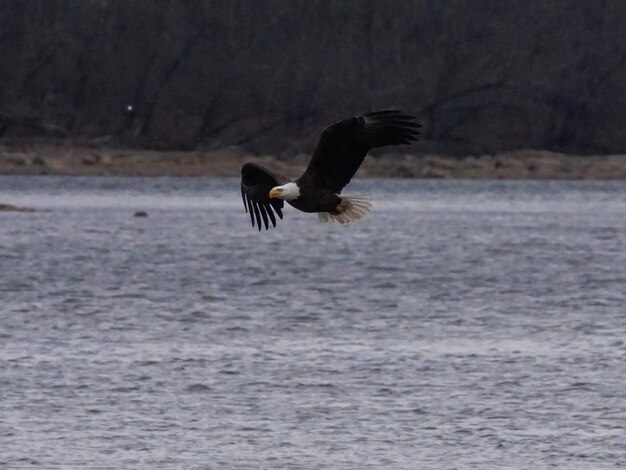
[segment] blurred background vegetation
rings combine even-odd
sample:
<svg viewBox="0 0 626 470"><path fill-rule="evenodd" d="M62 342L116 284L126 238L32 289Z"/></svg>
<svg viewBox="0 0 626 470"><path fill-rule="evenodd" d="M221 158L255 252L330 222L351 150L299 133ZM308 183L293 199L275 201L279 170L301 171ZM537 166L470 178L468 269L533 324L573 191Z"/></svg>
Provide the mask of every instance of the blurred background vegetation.
<svg viewBox="0 0 626 470"><path fill-rule="evenodd" d="M311 150L322 127L341 118L379 108L396 107L417 115L424 126L424 140L415 147L416 151L461 155L530 148L582 154L625 153L624 117L626 108L626 1L617 0L410 0L0 0L0 142L35 138L67 139L126 146L168 149L213 149L236 146L252 153L272 153L284 156Z"/></svg>

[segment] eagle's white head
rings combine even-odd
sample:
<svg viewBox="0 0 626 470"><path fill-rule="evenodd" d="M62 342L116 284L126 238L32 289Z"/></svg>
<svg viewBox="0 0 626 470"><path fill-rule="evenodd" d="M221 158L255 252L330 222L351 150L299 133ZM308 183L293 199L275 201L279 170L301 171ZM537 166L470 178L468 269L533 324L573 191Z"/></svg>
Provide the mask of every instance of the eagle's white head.
<svg viewBox="0 0 626 470"><path fill-rule="evenodd" d="M276 198L288 201L297 199L300 195L300 189L298 185L294 182L290 182L281 186L277 186L272 188L269 193L269 199Z"/></svg>

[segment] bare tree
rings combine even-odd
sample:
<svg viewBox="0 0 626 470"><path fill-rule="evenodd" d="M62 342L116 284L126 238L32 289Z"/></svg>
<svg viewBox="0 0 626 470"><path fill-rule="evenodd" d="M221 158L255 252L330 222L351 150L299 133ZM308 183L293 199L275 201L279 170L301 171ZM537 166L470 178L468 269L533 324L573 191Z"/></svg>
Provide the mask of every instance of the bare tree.
<svg viewBox="0 0 626 470"><path fill-rule="evenodd" d="M102 139L122 144L181 148L238 145L254 152L298 152L310 149L321 126L344 115L384 107L399 107L421 115L425 128L424 151L467 153L529 147L585 152L621 152L626 144L620 121L626 101L623 84L626 73L626 3L615 0L558 0L547 2L536 0L425 0L382 2L374 0L130 0L13 0L0 3L0 138L39 136Z"/></svg>

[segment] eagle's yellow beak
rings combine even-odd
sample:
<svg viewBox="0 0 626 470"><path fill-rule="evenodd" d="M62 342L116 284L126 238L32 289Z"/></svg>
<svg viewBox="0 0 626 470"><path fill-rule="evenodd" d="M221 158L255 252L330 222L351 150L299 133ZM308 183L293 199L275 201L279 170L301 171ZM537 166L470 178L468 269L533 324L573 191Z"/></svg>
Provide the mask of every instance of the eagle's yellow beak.
<svg viewBox="0 0 626 470"><path fill-rule="evenodd" d="M276 188L272 188L269 193L269 195L270 199L278 197L282 192L282 189Z"/></svg>

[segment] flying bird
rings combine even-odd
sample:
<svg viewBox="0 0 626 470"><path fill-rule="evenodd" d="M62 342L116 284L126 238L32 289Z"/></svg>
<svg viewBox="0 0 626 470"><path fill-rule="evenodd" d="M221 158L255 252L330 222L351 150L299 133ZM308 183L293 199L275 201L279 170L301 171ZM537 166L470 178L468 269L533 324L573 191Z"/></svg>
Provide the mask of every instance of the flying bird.
<svg viewBox="0 0 626 470"><path fill-rule="evenodd" d="M263 225L268 229L270 223L275 227L277 222L276 217L283 218L284 201L303 212L317 213L321 222L337 222L344 224L360 219L369 211L371 204L367 198L354 196L341 196L341 191L352 179L370 149L392 145L407 144L417 140L419 124L415 122L415 117L403 114L397 110L383 110L345 119L326 128L321 134L317 147L305 172L297 179L291 180L255 162L246 162L242 168L241 192L245 210L249 213L253 227L257 225L259 232Z"/></svg>

